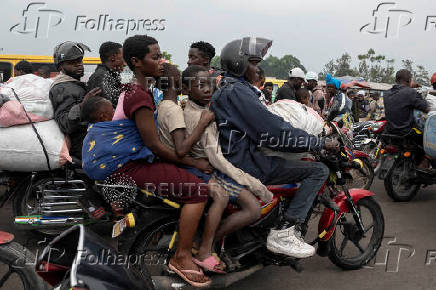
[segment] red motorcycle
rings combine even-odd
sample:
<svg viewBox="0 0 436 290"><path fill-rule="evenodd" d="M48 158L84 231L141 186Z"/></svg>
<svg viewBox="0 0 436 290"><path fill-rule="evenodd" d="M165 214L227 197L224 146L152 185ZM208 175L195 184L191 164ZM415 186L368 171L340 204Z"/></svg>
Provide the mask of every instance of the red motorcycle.
<svg viewBox="0 0 436 290"><path fill-rule="evenodd" d="M342 269L357 269L367 264L375 255L380 246L384 233L384 219L381 208L374 198L374 193L364 189L348 189L346 180L352 177L346 172L351 168L362 168L362 162L353 155L353 151L346 145L347 141L340 130L335 124L331 125L341 144L340 152L323 152L316 157L316 161L322 162L328 166L331 173L329 178L321 189L306 219L304 233L310 233L309 226L314 219L319 216L317 233L311 244L318 244L317 253L321 256L328 256L331 261ZM138 191L134 185L124 184L120 185L107 183L100 185L103 196L110 202L118 201L127 215L116 223L113 232L117 235L124 231L119 238L119 250L126 254L145 257L145 265L157 288L171 288L172 283L184 283L168 270L168 263L176 248L179 217L179 205L151 194L143 190ZM302 271L302 266L298 260L287 256L274 254L266 249L266 240L269 232L283 216L286 208L298 189L298 185L268 186L275 196L270 202L262 204L262 215L256 223L232 234L223 239L217 253L227 266L227 275L212 275L212 287L225 287L251 274L267 265L291 266L298 271ZM236 205L228 204L227 215L240 209ZM139 222L133 227L128 227L132 222L132 215Z"/></svg>

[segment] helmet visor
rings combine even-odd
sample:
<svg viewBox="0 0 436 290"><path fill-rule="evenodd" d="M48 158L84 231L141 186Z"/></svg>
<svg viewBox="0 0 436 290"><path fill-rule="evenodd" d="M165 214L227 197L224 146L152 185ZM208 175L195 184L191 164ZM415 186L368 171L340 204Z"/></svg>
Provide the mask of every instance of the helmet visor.
<svg viewBox="0 0 436 290"><path fill-rule="evenodd" d="M265 56L268 50L272 45L272 41L264 38L246 37L242 39L240 50L240 54L248 56L251 59L257 59L262 60L264 56Z"/></svg>

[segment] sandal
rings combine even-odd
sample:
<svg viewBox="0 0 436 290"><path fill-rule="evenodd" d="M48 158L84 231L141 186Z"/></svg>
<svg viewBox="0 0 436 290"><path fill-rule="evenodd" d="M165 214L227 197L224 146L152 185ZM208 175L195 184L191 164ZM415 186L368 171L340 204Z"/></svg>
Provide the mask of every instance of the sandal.
<svg viewBox="0 0 436 290"><path fill-rule="evenodd" d="M189 279L185 274L190 274L201 275L204 277L206 277L201 269L199 271L193 270L189 270L177 269L177 267L171 264L171 261L168 266L169 266L169 268L182 278L185 281L191 285L198 288L206 287L210 285L211 284L211 280L209 278L208 281L202 283L200 282L196 282Z"/></svg>
<svg viewBox="0 0 436 290"><path fill-rule="evenodd" d="M217 268L217 266L220 266L221 264L219 260L214 257L216 256L212 255L202 261L199 260L195 258L193 258L193 262L204 269L204 270L220 274L227 274L226 272L222 270Z"/></svg>

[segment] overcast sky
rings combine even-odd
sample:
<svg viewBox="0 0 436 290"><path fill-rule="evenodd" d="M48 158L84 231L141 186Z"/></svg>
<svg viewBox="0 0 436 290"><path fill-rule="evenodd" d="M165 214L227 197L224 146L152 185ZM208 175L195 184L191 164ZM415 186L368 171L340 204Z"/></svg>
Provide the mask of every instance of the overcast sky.
<svg viewBox="0 0 436 290"><path fill-rule="evenodd" d="M121 42L128 36L136 34L148 34L157 38L162 49L173 55L173 61L183 69L186 65L188 49L192 42L203 40L214 45L218 54L227 41L246 36L258 36L273 39L273 45L270 51L272 55L281 57L285 54L291 54L299 58L307 69L319 72L330 59L339 57L344 51L355 57L373 47L376 52L395 59L397 68L401 63L401 59L412 59L415 63L424 65L432 74L436 69L436 28L436 1L429 0L407 1L390 1L396 5L390 4L382 5L378 14L378 23L374 29L373 11L384 1L350 0L329 1L321 0L287 1L271 0L266 1L256 0L247 1L227 0L124 0L120 1L86 0L65 1L61 0L40 0L47 5L34 6L27 14L28 27L24 29L23 10L36 1L10 0L2 0L0 23L0 54L24 54L51 55L56 44L65 40L80 41L88 45L92 50L91 56L98 56L98 48L101 43L108 40ZM131 24L146 19L165 19L158 25L159 31L147 31L142 28L126 34L126 28L122 31L100 31L84 29L86 21L106 14L115 21L119 19L127 20L132 19ZM62 21L56 25L60 18L57 12L36 10L41 7L45 9L61 11ZM33 28L36 18L40 21L37 39ZM385 34L386 18L390 16L387 38ZM369 24L361 33L360 29L365 24ZM78 15L80 20L75 31ZM88 25L95 23L91 20Z"/></svg>

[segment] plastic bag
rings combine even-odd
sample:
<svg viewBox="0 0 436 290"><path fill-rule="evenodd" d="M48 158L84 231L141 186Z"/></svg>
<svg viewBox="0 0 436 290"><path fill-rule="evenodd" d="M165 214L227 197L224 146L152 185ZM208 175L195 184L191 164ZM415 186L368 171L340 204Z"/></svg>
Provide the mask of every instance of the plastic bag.
<svg viewBox="0 0 436 290"><path fill-rule="evenodd" d="M429 93L426 98L426 100L428 103L430 107L430 111L436 111L436 96Z"/></svg>
<svg viewBox="0 0 436 290"><path fill-rule="evenodd" d="M280 100L268 106L268 110L273 113L281 117L286 121L290 123L293 127L301 129L312 135L318 135L322 133L324 125L324 120L313 109L293 100Z"/></svg>
<svg viewBox="0 0 436 290"><path fill-rule="evenodd" d="M50 79L45 79L32 74L27 74L18 77L14 77L0 87L0 93L10 99L0 107L0 127L9 127L22 124L28 124L29 121L23 109L23 106L34 123L53 119L53 108L49 96L50 87L53 81ZM13 88L20 99L22 104L17 100L11 88Z"/></svg>
<svg viewBox="0 0 436 290"><path fill-rule="evenodd" d="M436 112L430 112L427 116L427 120L426 120L423 139L424 139L424 148L426 153L431 157L436 159Z"/></svg>
<svg viewBox="0 0 436 290"><path fill-rule="evenodd" d="M6 128L0 128L0 170L4 170L26 172L48 170L47 162L43 150L43 148L38 139L36 134L33 130L31 124L27 124ZM40 122L34 124L43 141L45 147L48 153L50 165L52 169L59 168L67 162L71 160L68 149L66 138L59 128L55 120Z"/></svg>

